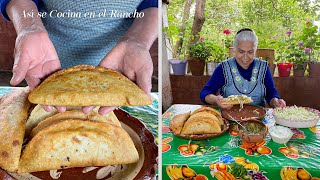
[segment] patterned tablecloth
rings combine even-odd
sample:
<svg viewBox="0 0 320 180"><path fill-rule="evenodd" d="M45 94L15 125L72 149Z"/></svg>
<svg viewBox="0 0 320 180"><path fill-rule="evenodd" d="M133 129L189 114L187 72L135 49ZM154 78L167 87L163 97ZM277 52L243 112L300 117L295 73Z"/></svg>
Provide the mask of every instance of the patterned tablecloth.
<svg viewBox="0 0 320 180"><path fill-rule="evenodd" d="M245 143L237 136L237 132L232 130L233 124L225 134L208 140L194 141L180 138L172 134L169 128L169 124L173 116L197 109L201 105L192 105L178 104L172 106L163 114L162 125L162 176L164 180L169 179L193 179L200 180L213 179L224 180L235 179L239 180L254 179L286 180L305 179L320 179L320 123L318 122L317 126L310 128L290 128L294 134L288 143L284 144L278 144L274 142L268 134L263 142L255 143ZM272 109L268 109L266 117L262 121L270 127L274 125L275 121L272 115Z"/></svg>

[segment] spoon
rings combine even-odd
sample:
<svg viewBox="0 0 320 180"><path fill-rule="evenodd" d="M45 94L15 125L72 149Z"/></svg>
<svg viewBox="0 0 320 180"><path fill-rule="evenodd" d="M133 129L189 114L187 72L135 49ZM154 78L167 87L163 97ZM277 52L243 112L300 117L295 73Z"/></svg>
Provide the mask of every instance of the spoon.
<svg viewBox="0 0 320 180"><path fill-rule="evenodd" d="M244 130L248 132L246 128L239 122L235 119L228 113L226 113L229 117L239 125L244 128Z"/></svg>

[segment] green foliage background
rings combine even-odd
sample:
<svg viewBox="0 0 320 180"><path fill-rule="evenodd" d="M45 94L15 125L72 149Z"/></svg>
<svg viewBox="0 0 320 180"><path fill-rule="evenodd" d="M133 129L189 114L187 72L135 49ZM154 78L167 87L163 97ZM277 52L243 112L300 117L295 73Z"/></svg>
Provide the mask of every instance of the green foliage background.
<svg viewBox="0 0 320 180"><path fill-rule="evenodd" d="M205 6L205 21L200 36L207 40L209 40L215 44L220 44L226 36L222 33L224 29L228 29L232 32L229 36L233 39L233 37L238 30L245 27L253 29L256 33L259 39L258 48L275 48L277 53L283 48L283 44L286 40L286 31L292 31L292 35L296 37L302 35L302 30L305 25L307 20L320 20L320 0L293 0L274 0L270 1L262 0L207 0ZM169 27L165 30L169 37L173 46L173 48L178 39L180 30L179 28L181 23L185 0L173 0L168 6L168 15ZM195 0L191 7L190 16L186 23L186 30L184 38L183 50L187 50L186 46L190 37L193 20L195 5Z"/></svg>

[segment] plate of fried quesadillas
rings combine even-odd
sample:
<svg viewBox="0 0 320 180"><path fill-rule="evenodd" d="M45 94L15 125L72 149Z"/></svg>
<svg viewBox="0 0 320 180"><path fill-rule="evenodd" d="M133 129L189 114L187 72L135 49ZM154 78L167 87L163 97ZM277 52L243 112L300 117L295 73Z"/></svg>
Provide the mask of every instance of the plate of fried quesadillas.
<svg viewBox="0 0 320 180"><path fill-rule="evenodd" d="M192 112L182 113L184 114L179 114L173 117L169 125L170 129L171 129L173 134L179 137L187 139L198 140L208 139L222 134L229 128L229 123L223 119L220 112L210 107L202 107Z"/></svg>
<svg viewBox="0 0 320 180"><path fill-rule="evenodd" d="M114 112L124 130L128 133L133 141L136 148L139 154L139 161L135 163L126 165L124 164L104 166L97 166L79 167L57 170L53 170L36 172L20 174L14 173L8 173L12 176L19 180L22 180L28 178L51 179L54 177L58 179L98 179L102 178L105 179L134 179L153 178L155 175L155 171L154 167L156 164L156 157L158 156L157 147L154 137L150 131L146 129L145 125L137 119L121 109L114 110ZM127 148L124 149L128 150Z"/></svg>
<svg viewBox="0 0 320 180"><path fill-rule="evenodd" d="M71 172L81 166L82 171L78 175L82 180L85 174L92 176L85 179L98 179L107 177L116 179L127 178L132 179L141 175L149 174L155 171L147 168L150 172L145 171L141 173L143 169L146 160L145 152L154 152L149 150L145 151L143 141L150 139L150 138L141 139L141 137L145 137L134 130L142 130L144 126L139 120L133 125L141 127L134 129L122 122L121 123L114 120L114 115L110 117L102 117L97 114L85 115L80 115L72 109L72 113L68 112L68 115L63 115L53 118L54 114L45 115L40 122L32 122L28 132L32 134L26 143L19 160L18 170L8 170L11 172L27 173L23 174L9 173L17 179L33 178L48 179L40 175L40 176L33 174L44 172L52 178L56 179L60 178L75 179ZM125 97L126 102L119 104L126 105L134 105L149 104L149 97L146 94L143 101L140 100L136 101L130 97ZM13 108L9 108L2 114L18 114L15 116L26 113L22 105L18 105L12 104ZM24 135L25 122L29 115L27 112L27 116L23 116L22 120L16 120L23 126L19 127ZM124 80L120 77L110 82L105 82L111 86L117 86L115 85ZM76 99L75 102L80 102L81 96L69 95ZM96 71L96 68L88 68L83 71ZM16 100L17 96L9 93L9 97ZM125 114L123 121L130 118L129 114ZM154 164L148 166L153 168L155 161L155 157L151 156ZM149 131L153 140L147 144L154 145L154 140L152 135ZM42 97L45 94L36 93L36 96ZM55 94L55 97L61 96L60 92ZM95 89L89 86L85 89ZM114 93L113 91L108 91L107 94ZM57 102L61 105L67 106L61 102ZM77 81L81 84L85 84L85 82ZM111 95L99 94L102 96L109 96ZM10 120L10 116L3 116ZM12 154L8 152L9 158ZM92 177L93 172L97 173ZM23 136L19 140L23 141ZM74 152L69 152L71 148ZM83 90L79 89L81 94ZM9 98L4 96L5 100ZM2 168L6 167L0 164ZM122 110L118 110L120 114ZM6 107L8 103L3 106ZM96 166L103 166L101 168Z"/></svg>

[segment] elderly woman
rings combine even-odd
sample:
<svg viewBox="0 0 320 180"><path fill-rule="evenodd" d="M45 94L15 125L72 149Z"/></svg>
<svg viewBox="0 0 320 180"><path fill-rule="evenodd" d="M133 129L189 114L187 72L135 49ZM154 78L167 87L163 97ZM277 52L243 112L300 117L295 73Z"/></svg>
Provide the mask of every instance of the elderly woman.
<svg viewBox="0 0 320 180"><path fill-rule="evenodd" d="M233 57L224 61L218 66L209 80L200 92L200 98L203 103L208 104L214 104L219 106L224 109L228 109L232 107L232 105L225 105L221 104L223 97L227 97L231 95L239 95L243 94L252 98L253 102L250 104L265 106L266 101L271 107L285 107L286 105L285 101L281 99L275 87L271 73L266 61L255 58L255 53L257 49L258 39L255 33L250 29L246 28L238 31L234 39L234 49L235 57ZM220 90L220 95L216 95L219 88Z"/></svg>

